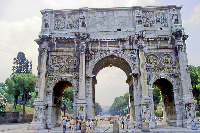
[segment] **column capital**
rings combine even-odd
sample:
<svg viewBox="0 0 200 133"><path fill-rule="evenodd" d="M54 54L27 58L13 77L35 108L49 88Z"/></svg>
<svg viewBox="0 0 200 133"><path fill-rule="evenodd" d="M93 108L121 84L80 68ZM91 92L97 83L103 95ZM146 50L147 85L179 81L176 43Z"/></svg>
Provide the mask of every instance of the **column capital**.
<svg viewBox="0 0 200 133"><path fill-rule="evenodd" d="M35 39L34 42L35 40L37 44L40 45L44 44L45 40L47 42L51 42L52 41L52 37L49 35L50 36L46 35L42 35L42 37L40 34L39 39Z"/></svg>

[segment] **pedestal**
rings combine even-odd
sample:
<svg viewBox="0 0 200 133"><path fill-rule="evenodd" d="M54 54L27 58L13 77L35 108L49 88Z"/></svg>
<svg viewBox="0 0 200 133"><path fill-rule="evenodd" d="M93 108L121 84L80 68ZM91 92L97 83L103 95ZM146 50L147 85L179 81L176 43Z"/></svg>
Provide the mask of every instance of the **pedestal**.
<svg viewBox="0 0 200 133"><path fill-rule="evenodd" d="M113 133L119 133L119 126L118 122L115 121L113 124Z"/></svg>
<svg viewBox="0 0 200 133"><path fill-rule="evenodd" d="M85 133L86 131L86 124L84 123L82 124L81 125L81 133Z"/></svg>
<svg viewBox="0 0 200 133"><path fill-rule="evenodd" d="M145 122L144 121L141 125L141 131L144 132L150 132L149 127L149 123Z"/></svg>

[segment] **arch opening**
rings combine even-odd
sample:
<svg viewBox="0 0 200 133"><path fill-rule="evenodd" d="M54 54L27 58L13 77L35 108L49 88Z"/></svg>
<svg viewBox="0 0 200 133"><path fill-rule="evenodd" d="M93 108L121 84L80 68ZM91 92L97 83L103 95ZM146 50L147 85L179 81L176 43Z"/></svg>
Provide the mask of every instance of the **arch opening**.
<svg viewBox="0 0 200 133"><path fill-rule="evenodd" d="M52 110L54 113L53 118L53 122L54 122L56 126L60 126L61 124L62 118L62 114L63 114L62 112L63 108L62 104L63 106L62 102L63 104L63 97L64 91L68 89L73 87L71 83L67 81L58 81L60 82L56 83L53 89L53 93L52 102L53 103Z"/></svg>
<svg viewBox="0 0 200 133"><path fill-rule="evenodd" d="M95 76L97 75L99 71L106 67L110 67L114 66L119 68L125 72L127 76L128 77L131 72L131 68L128 62L124 59L120 57L118 57L114 55L110 55L110 56L105 57L96 63L94 67L92 72Z"/></svg>
<svg viewBox="0 0 200 133"><path fill-rule="evenodd" d="M164 78L159 78L161 79L157 79L153 84L153 86L157 86L160 90L161 94L161 103L163 114L163 119L162 123L159 123L165 125L167 124L170 125L172 124L173 126L172 122L173 124L177 118L175 103L174 96L173 88L172 84L168 80Z"/></svg>
<svg viewBox="0 0 200 133"><path fill-rule="evenodd" d="M104 89L104 97L105 95L107 96L100 101L102 101L111 97L112 101L110 105L107 106L103 106L102 106L104 110L103 109L103 114L109 114L108 109L109 111L109 106L111 107L112 103L113 104L116 97L125 97L124 95L128 92L129 94L128 99L129 97L128 102L130 102L130 93L129 93L131 88L130 87L126 82L128 78L130 73L132 72L129 63L124 59L120 57L118 57L114 55L110 55L110 56L105 57L96 63L94 67L92 73L97 77L96 81L98 79L98 85L97 82L96 82L93 88L93 102L98 102L95 97L98 97L98 94L96 93L102 92ZM124 107L123 109L124 113L123 115L131 112L128 110L130 109L129 104L131 103L128 103L128 108L126 107L126 111ZM100 94L100 95L98 99L101 99L103 93ZM106 102L106 105L109 103L107 102ZM126 90L124 91L120 91L122 90ZM119 91L120 93L120 94L118 93ZM97 88L98 90L95 89ZM120 89L121 86L121 90Z"/></svg>

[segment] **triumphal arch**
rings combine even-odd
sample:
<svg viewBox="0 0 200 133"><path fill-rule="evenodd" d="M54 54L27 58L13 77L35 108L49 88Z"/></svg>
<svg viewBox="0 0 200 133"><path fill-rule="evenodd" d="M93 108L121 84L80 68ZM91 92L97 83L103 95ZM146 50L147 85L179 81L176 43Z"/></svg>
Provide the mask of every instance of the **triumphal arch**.
<svg viewBox="0 0 200 133"><path fill-rule="evenodd" d="M41 11L42 17L42 25L39 37L36 41L39 46L38 67L38 74L36 87L35 91L36 95L34 103L34 111L33 120L31 124L31 129L42 129L55 127L61 125L61 114L62 94L65 89L70 86L74 88L73 117L83 118L85 120L89 118L94 120L95 114L94 104L95 102L95 84L97 84L96 76L101 69L110 66L118 67L126 73L127 77L126 81L129 86L130 100L130 106L131 122L134 127L139 127L141 122L145 121L149 123L150 128L155 128L155 120L153 96L153 86L155 85L160 88L162 96L163 112L163 117L165 124L185 127L190 126L190 121L196 117L194 101L192 91L190 76L186 51L186 40L189 36L185 34L182 24L180 9L183 7L175 5L167 5L169 6L147 7L135 6L131 7L107 8L86 8L57 10L47 9Z"/></svg>

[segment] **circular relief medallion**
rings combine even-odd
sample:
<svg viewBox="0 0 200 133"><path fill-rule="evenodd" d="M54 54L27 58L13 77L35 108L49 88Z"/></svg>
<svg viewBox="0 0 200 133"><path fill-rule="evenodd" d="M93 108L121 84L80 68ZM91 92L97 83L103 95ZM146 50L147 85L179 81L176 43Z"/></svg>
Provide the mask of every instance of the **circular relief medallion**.
<svg viewBox="0 0 200 133"><path fill-rule="evenodd" d="M54 56L51 61L51 67L54 68L62 68L64 66L64 62L63 58L62 58L59 56Z"/></svg>
<svg viewBox="0 0 200 133"><path fill-rule="evenodd" d="M73 56L72 56L66 59L66 67L71 69L74 68L78 67L79 63L79 59L77 57Z"/></svg>
<svg viewBox="0 0 200 133"><path fill-rule="evenodd" d="M165 66L171 66L174 62L174 60L171 54L163 54L161 57L161 63Z"/></svg>
<svg viewBox="0 0 200 133"><path fill-rule="evenodd" d="M146 61L147 65L151 67L156 66L159 64L159 59L157 55L153 54L149 54L148 56L147 54Z"/></svg>

